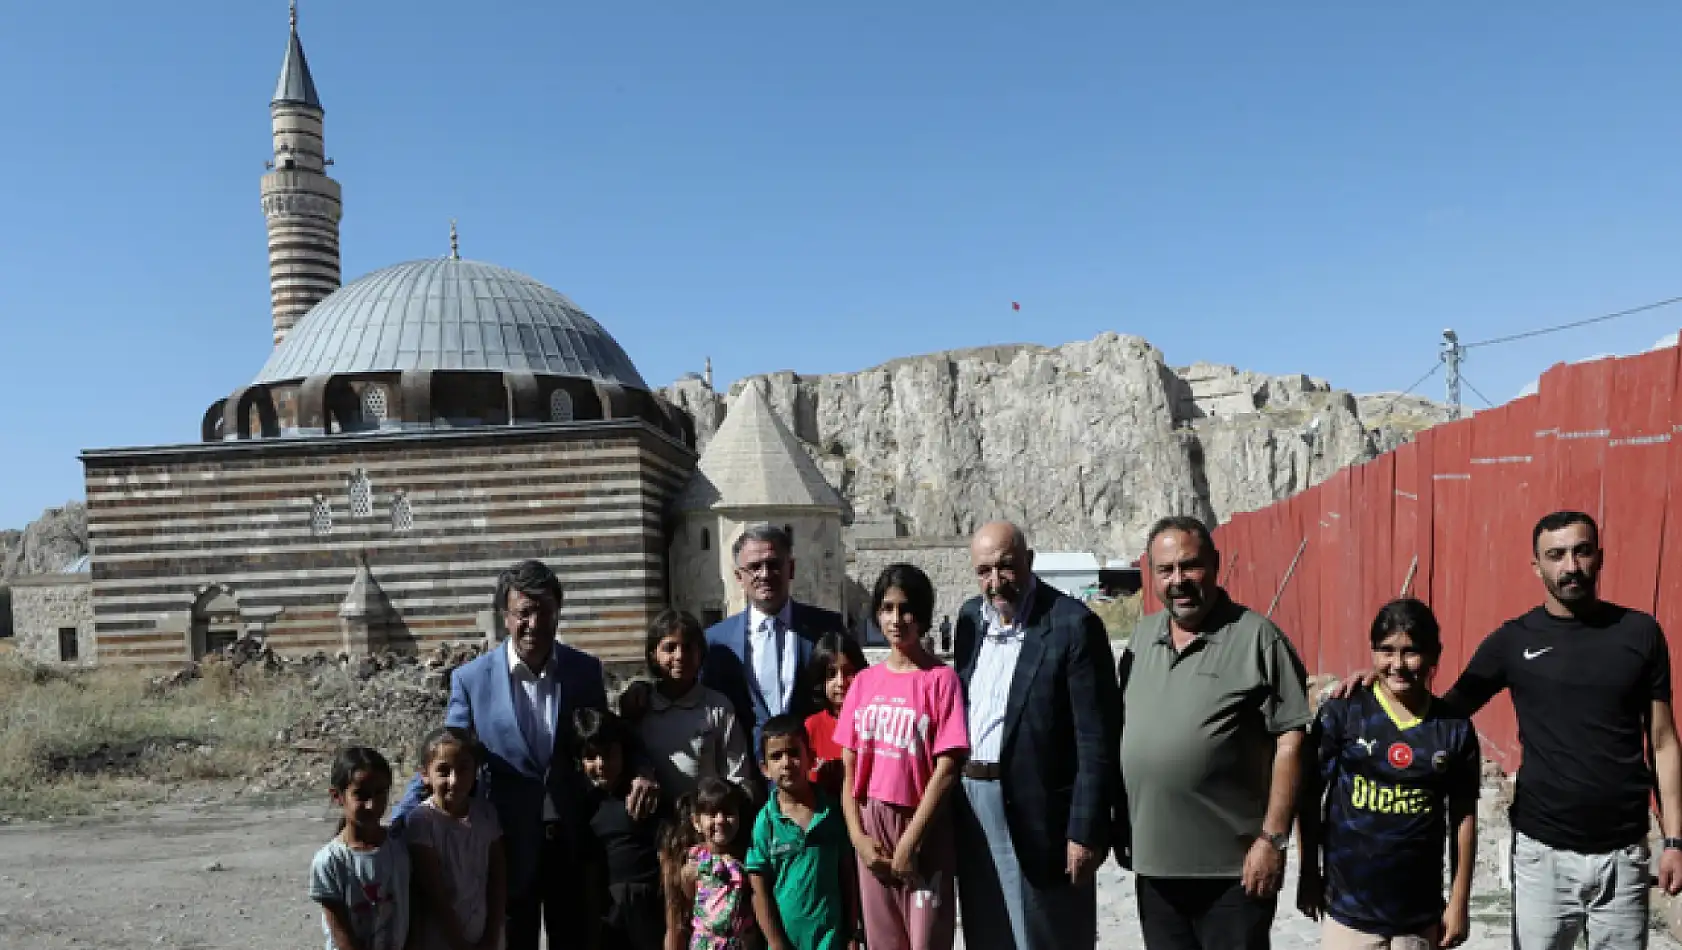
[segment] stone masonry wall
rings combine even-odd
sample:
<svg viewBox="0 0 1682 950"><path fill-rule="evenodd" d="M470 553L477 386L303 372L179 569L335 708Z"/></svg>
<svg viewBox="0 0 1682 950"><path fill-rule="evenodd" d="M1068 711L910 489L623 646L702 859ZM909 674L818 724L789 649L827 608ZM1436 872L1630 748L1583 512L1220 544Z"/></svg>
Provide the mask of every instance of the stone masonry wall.
<svg viewBox="0 0 1682 950"><path fill-rule="evenodd" d="M48 576L17 584L12 589L12 605L17 653L40 663L60 663L59 629L71 627L77 628L78 665L90 665L96 660L91 585L85 575Z"/></svg>
<svg viewBox="0 0 1682 950"><path fill-rule="evenodd" d="M869 616L869 601L872 588L878 575L889 563L904 562L914 564L929 575L936 592L934 624L937 631L942 617L950 617L955 626L958 612L963 603L978 592L969 560L968 537L944 536L929 538L856 539L848 568L848 613L862 629Z"/></svg>

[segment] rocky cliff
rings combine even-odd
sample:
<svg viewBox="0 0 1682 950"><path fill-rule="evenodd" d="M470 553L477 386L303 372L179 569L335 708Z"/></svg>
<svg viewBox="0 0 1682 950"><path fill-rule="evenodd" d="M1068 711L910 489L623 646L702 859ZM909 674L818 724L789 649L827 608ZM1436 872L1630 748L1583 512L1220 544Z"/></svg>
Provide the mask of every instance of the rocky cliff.
<svg viewBox="0 0 1682 950"><path fill-rule="evenodd" d="M81 502L72 501L60 508L48 508L40 518L21 530L0 530L0 637L10 637L12 621L8 583L16 577L60 571L89 551L85 505Z"/></svg>
<svg viewBox="0 0 1682 950"><path fill-rule="evenodd" d="M22 530L0 530L0 584L15 577L61 570L88 552L88 534L85 505L74 500L61 507L47 509L42 516Z"/></svg>
<svg viewBox="0 0 1682 950"><path fill-rule="evenodd" d="M736 382L728 397L750 383L764 386L772 404L851 506L848 516L860 531L936 536L963 535L988 518L1009 518L1025 526L1039 549L1092 550L1108 556L1135 556L1149 523L1165 513L1189 513L1216 520L1290 496L1345 466L1394 447L1419 429L1447 418L1445 408L1419 397L1355 396L1307 375L1271 376L1207 364L1170 368L1156 349L1139 337L1110 334L1053 348L1028 345L1000 346L905 358L856 373L810 376L781 371ZM729 398L690 376L662 392L692 415L702 445L724 418Z"/></svg>

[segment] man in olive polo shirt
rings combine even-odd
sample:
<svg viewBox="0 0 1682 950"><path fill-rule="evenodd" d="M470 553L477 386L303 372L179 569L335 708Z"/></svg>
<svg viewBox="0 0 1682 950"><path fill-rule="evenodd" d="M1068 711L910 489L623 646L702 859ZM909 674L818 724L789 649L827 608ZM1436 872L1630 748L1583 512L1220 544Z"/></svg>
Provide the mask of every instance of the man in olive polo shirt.
<svg viewBox="0 0 1682 950"><path fill-rule="evenodd" d="M1311 721L1303 666L1285 636L1267 619L1230 600L1216 582L1220 558L1206 526L1194 518L1172 517L1157 522L1146 541L1151 583L1165 610L1142 619L1119 663L1124 720L1120 750L1142 935L1149 950L1263 950L1267 947L1297 793L1305 726Z"/></svg>

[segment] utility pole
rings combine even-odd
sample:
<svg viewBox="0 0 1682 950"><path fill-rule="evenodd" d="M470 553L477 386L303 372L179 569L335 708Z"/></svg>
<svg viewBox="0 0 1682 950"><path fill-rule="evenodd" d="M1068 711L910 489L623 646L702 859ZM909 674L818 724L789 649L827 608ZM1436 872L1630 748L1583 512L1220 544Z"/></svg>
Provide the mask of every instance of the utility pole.
<svg viewBox="0 0 1682 950"><path fill-rule="evenodd" d="M1450 405L1451 418L1460 419L1462 414L1460 367L1464 357L1464 348L1460 345L1456 332L1451 329L1444 329L1441 357L1446 366L1446 380L1447 398Z"/></svg>

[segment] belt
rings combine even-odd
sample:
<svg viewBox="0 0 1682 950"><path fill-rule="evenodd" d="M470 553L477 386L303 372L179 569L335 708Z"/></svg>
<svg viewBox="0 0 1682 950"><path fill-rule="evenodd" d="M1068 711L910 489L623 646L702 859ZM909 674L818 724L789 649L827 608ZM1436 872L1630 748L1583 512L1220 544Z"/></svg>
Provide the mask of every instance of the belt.
<svg viewBox="0 0 1682 950"><path fill-rule="evenodd" d="M987 762L967 761L963 770L963 777L978 781L998 781L1001 777L1001 765L996 762Z"/></svg>
<svg viewBox="0 0 1682 950"><path fill-rule="evenodd" d="M546 840L551 841L560 840L566 837L566 832L562 822L545 822L543 826L543 835Z"/></svg>

